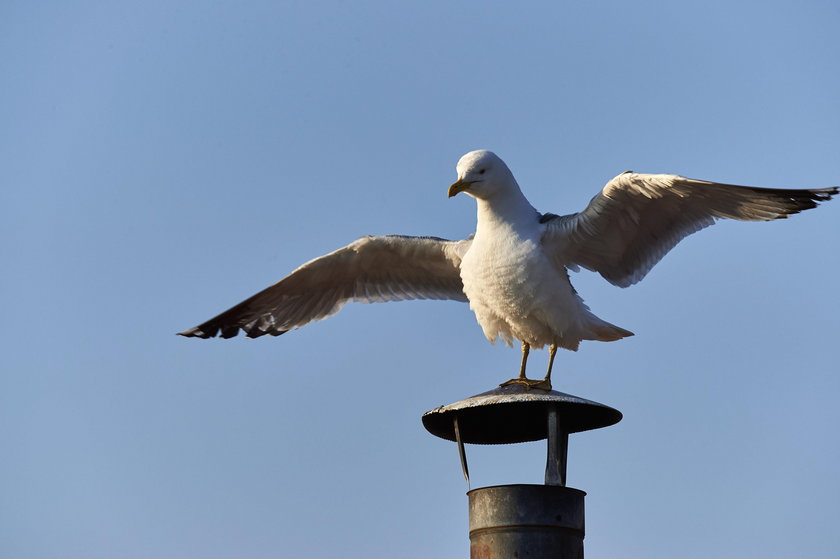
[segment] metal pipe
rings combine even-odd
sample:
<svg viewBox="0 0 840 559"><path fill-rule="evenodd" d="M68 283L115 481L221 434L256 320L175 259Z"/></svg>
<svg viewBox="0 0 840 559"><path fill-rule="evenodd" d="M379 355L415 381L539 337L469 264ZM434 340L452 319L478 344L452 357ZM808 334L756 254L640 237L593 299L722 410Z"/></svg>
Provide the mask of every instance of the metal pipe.
<svg viewBox="0 0 840 559"><path fill-rule="evenodd" d="M584 492L576 489L553 485L505 485L475 489L467 493L469 499L470 559L528 558L533 559L583 559L584 519Z"/></svg>
<svg viewBox="0 0 840 559"><path fill-rule="evenodd" d="M545 485L566 486L567 457L568 453L568 433L561 429L558 411L556 405L549 407L547 417L548 421L547 434L547 460L545 476Z"/></svg>

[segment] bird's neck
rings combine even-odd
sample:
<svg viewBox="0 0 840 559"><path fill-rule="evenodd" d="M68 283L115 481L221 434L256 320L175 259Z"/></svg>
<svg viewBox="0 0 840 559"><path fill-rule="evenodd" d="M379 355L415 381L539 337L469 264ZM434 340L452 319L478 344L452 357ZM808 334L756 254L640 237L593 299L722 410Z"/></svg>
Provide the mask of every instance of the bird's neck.
<svg viewBox="0 0 840 559"><path fill-rule="evenodd" d="M482 231L494 230L501 227L515 229L526 224L536 223L537 210L532 206L522 193L518 186L514 182L514 188L505 189L485 199L477 199L477 225L476 236L482 235Z"/></svg>

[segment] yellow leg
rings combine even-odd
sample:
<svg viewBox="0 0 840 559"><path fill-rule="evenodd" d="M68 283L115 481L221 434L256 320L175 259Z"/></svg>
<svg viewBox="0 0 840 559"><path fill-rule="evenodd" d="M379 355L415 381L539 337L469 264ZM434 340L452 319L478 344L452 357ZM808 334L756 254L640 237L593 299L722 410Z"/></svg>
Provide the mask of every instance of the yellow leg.
<svg viewBox="0 0 840 559"><path fill-rule="evenodd" d="M527 380L526 373L526 366L528 357L530 350L530 345L524 342L522 344L522 354L520 370L518 379Z"/></svg>
<svg viewBox="0 0 840 559"><path fill-rule="evenodd" d="M545 377L543 381L547 386L546 390L551 390L551 384L550 379L553 365L557 349L556 344L551 344L549 351L549 359L547 372Z"/></svg>
<svg viewBox="0 0 840 559"><path fill-rule="evenodd" d="M556 346L552 344L550 356L549 372L546 378L539 381L526 378L526 368L527 360L530 350L530 345L524 341L522 344L522 357L520 369L518 377L505 382L499 385L503 387L513 384L522 384L529 388L536 388L546 390L551 390L551 386L549 378L551 365L556 351Z"/></svg>

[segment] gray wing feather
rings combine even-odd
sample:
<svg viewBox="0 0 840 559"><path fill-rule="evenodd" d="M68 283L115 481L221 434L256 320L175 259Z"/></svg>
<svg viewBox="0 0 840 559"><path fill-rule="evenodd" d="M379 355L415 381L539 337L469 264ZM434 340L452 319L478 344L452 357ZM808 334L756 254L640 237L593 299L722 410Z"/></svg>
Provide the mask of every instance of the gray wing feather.
<svg viewBox="0 0 840 559"><path fill-rule="evenodd" d="M766 221L783 218L813 207L838 193L838 187L815 189L776 189L730 185L685 178L677 175L659 174L655 175L626 172L612 179L582 212L547 220L542 242L558 264L573 268L578 265L601 274L609 282L624 288L640 281L662 257L687 236L713 224L719 219L726 218L747 221Z"/></svg>
<svg viewBox="0 0 840 559"><path fill-rule="evenodd" d="M276 336L314 321L323 319L336 313L348 302L355 301L368 303L417 299L446 299L466 301L460 276L461 259L472 240L451 241L434 237L389 236L366 236L347 246L308 262L283 279L203 324L179 333L184 336L206 338L220 335L224 338L236 336L241 328L250 338L268 334Z"/></svg>

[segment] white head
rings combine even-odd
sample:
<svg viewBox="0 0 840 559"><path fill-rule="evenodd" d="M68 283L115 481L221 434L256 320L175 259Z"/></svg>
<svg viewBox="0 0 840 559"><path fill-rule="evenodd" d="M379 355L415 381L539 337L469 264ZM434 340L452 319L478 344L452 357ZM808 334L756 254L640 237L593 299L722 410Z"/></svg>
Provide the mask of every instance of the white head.
<svg viewBox="0 0 840 559"><path fill-rule="evenodd" d="M463 191L473 197L486 200L501 192L509 192L512 186L516 191L518 188L512 174L506 164L496 155L492 152L487 150L477 150L468 153L461 157L457 164L456 169L458 180L449 187L448 196L452 197Z"/></svg>

